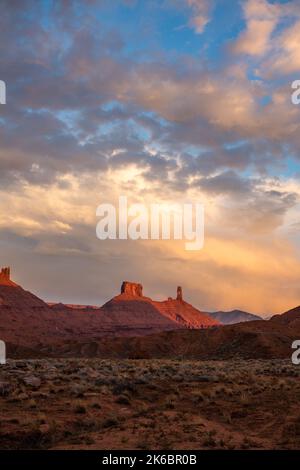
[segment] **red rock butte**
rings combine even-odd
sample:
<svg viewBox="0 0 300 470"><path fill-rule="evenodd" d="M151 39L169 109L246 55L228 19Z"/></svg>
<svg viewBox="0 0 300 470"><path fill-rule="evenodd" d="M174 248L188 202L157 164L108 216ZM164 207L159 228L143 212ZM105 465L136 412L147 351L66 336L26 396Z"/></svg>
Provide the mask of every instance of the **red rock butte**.
<svg viewBox="0 0 300 470"><path fill-rule="evenodd" d="M200 311L184 300L183 299L183 290L181 286L177 286L177 294L175 300L171 297L163 301L157 301L143 295L143 286L139 283L135 282L123 281L120 294L116 296L107 303L103 305L102 309L110 312L110 316L118 313L124 316L124 320L130 322L130 318L133 313L136 318L144 319L144 321L150 321L150 307L152 307L152 319L159 313L161 317L165 320L167 319L172 322L175 327L188 328L204 328L219 325L219 322L212 318L207 314ZM124 314L130 310L130 315L126 318ZM145 319L146 309L148 312Z"/></svg>
<svg viewBox="0 0 300 470"><path fill-rule="evenodd" d="M81 306L59 303L48 303L13 282L10 277L10 267L4 267L0 273L0 328L2 339L17 345L27 346L58 341L75 340L107 336L141 336L167 331L185 329L203 329L220 324L208 315L198 310L183 300L182 287L177 287L177 296L164 301L156 301L143 295L143 287L140 283L124 281L121 286L121 292L110 300L100 307L92 306Z"/></svg>
<svg viewBox="0 0 300 470"><path fill-rule="evenodd" d="M300 306L281 315L277 315L266 321L261 320L222 326L206 313L200 311L185 301L182 286L177 288L176 298L171 297L161 302L144 296L141 283L123 281L121 288L121 292L101 307L53 303L49 304L13 282L10 277L10 269L6 267L0 271L0 323L1 339L7 343L9 354L15 357L43 357L48 354L53 354L59 357L73 357L77 355L85 357L142 358L180 357L193 358L230 358L239 356L247 358L283 358L291 356L291 345L294 340L298 340L300 335Z"/></svg>
<svg viewBox="0 0 300 470"><path fill-rule="evenodd" d="M121 294L124 294L129 296L138 297L142 297L143 295L143 287L141 284L137 283L130 282L126 281L123 281L121 288Z"/></svg>

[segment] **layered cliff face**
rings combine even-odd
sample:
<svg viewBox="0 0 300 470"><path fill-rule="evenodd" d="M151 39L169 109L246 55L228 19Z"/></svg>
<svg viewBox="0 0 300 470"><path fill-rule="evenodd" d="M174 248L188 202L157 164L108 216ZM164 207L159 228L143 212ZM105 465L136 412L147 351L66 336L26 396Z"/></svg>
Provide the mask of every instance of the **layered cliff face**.
<svg viewBox="0 0 300 470"><path fill-rule="evenodd" d="M121 294L123 294L130 297L142 297L143 295L143 287L141 284L132 282L124 281L123 282L121 288Z"/></svg>
<svg viewBox="0 0 300 470"><path fill-rule="evenodd" d="M197 309L183 300L171 299L167 299L169 300L161 302L153 301L152 300L152 304L158 309L160 313L183 326L183 327L195 329L206 328L219 325L218 321L210 317L209 315L202 312Z"/></svg>
<svg viewBox="0 0 300 470"><path fill-rule="evenodd" d="M160 302L156 301L152 301L152 304L165 316L187 328L197 329L210 327L219 325L218 321L212 318L207 314L200 311L187 302L183 298L183 290L181 286L178 286L176 299L168 298L167 301Z"/></svg>

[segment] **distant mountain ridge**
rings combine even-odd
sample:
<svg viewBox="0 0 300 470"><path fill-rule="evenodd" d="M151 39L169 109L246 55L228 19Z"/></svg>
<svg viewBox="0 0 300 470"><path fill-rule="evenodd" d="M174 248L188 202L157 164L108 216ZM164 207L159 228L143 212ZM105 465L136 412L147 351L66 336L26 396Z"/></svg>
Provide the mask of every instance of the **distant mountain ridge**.
<svg viewBox="0 0 300 470"><path fill-rule="evenodd" d="M219 321L221 324L226 325L230 325L243 322L254 321L259 320L263 320L263 318L257 315L236 309L231 311L226 311L208 312L209 316Z"/></svg>

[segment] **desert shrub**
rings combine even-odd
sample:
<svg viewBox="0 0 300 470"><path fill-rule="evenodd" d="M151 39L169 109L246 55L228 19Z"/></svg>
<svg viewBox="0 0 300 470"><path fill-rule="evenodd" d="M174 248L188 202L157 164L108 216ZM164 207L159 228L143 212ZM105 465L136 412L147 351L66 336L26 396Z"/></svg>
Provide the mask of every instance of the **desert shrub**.
<svg viewBox="0 0 300 470"><path fill-rule="evenodd" d="M129 397L127 395L123 394L124 395L120 395L115 401L117 403L123 405L130 405L131 403Z"/></svg>
<svg viewBox="0 0 300 470"><path fill-rule="evenodd" d="M74 408L74 412L77 414L85 414L87 411L86 407L82 404L77 404Z"/></svg>

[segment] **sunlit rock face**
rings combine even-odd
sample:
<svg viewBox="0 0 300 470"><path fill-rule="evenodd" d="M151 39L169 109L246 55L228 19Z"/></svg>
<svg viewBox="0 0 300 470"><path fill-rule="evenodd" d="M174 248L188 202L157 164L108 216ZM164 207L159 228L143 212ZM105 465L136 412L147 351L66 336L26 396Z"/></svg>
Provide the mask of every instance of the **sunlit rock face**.
<svg viewBox="0 0 300 470"><path fill-rule="evenodd" d="M143 287L141 284L132 282L125 281L122 283L121 290L121 294L125 294L131 296L142 297L143 295Z"/></svg>
<svg viewBox="0 0 300 470"><path fill-rule="evenodd" d="M1 269L0 276L0 285L11 286L16 286L16 285L10 278L10 267L4 267Z"/></svg>

